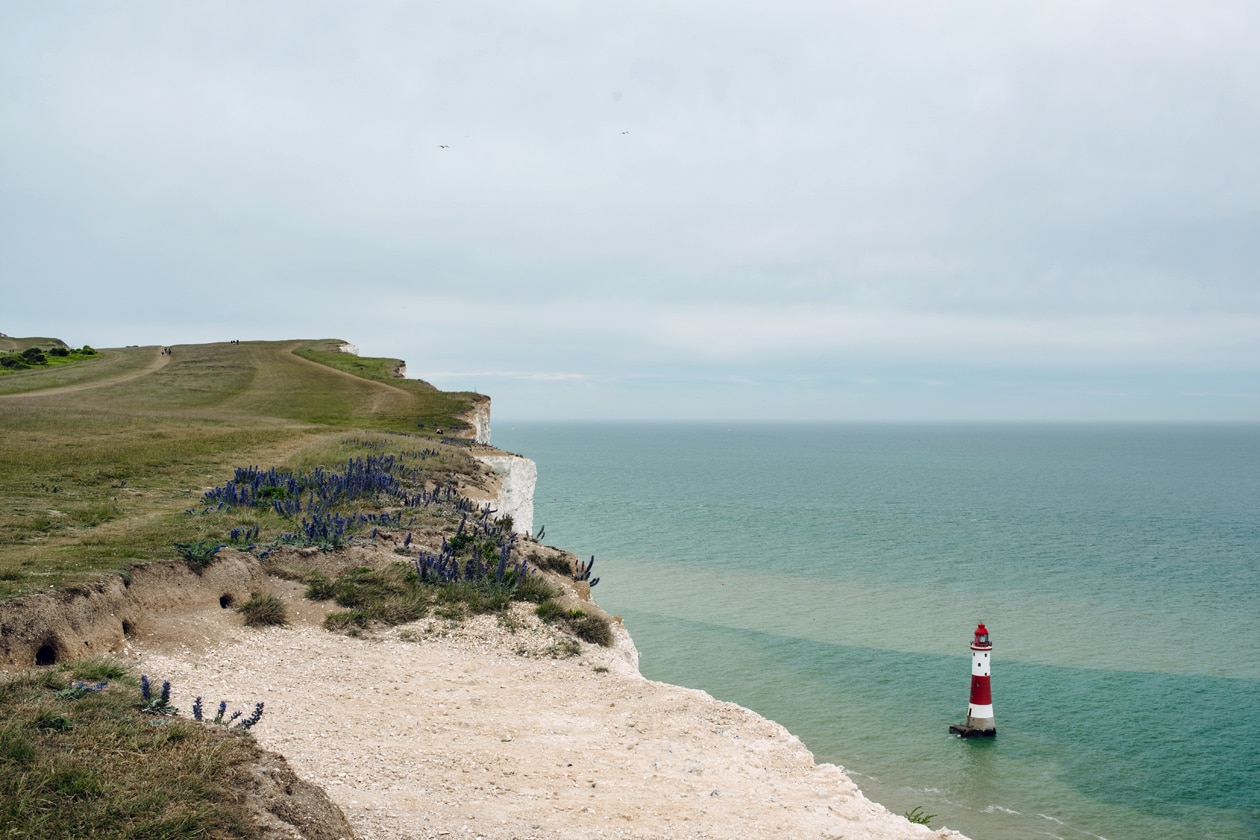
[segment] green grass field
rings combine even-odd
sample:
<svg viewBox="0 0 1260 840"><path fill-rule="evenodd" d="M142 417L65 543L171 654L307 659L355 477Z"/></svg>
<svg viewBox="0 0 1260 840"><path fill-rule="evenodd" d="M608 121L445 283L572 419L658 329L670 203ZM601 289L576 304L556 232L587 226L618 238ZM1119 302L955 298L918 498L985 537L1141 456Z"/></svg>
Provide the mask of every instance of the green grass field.
<svg viewBox="0 0 1260 840"><path fill-rule="evenodd" d="M345 461L347 436L372 434L399 450L435 445L444 455L426 465L437 474L477 469L465 453L436 443L439 427L449 434L465 426L458 416L483 398L475 394L441 392L425 382L393 378L399 360L361 358L337 351L340 340L322 340L176 345L168 356L158 347L109 348L75 362L0 374L0 600L47 588L75 584L146 561L177 557L174 543L216 539L221 523L186 515L206 490L230 479L236 467L252 465L296 469ZM53 346L55 339L4 339L0 350L22 350L24 346Z"/></svg>

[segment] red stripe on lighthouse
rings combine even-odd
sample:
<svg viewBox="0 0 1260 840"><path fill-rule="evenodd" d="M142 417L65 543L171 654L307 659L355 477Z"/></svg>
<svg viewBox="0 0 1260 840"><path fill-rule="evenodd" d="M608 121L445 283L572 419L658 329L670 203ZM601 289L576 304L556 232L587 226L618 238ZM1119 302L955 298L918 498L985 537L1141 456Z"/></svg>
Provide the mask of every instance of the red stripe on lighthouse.
<svg viewBox="0 0 1260 840"><path fill-rule="evenodd" d="M974 676L972 680L970 696L970 704L977 706L988 706L992 705L990 682L989 676Z"/></svg>

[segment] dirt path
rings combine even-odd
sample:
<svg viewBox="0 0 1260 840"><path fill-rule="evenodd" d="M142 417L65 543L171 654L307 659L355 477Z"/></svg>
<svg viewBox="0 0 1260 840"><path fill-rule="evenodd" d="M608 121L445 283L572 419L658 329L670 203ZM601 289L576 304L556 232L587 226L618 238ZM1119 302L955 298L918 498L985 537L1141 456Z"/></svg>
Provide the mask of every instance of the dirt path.
<svg viewBox="0 0 1260 840"><path fill-rule="evenodd" d="M119 374L66 385L0 395L0 400L21 398L25 397L58 395L83 391L116 384L140 378L160 370L168 363L171 357L153 347L155 353L154 358L145 367L131 370ZM99 351L103 353L117 351Z"/></svg>
<svg viewBox="0 0 1260 840"><path fill-rule="evenodd" d="M294 358L303 363L317 367L326 372L331 372L359 383L369 383L378 387L373 396L372 411L380 411L386 408L387 401L392 397L412 398L412 394L404 389L379 380L361 376L305 358L292 351L301 346L303 342L295 342L292 347L287 348Z"/></svg>
<svg viewBox="0 0 1260 840"><path fill-rule="evenodd" d="M456 629L432 618L368 640L335 635L317 627L323 608L297 598L296 586L277 584L300 617L290 628L247 630L230 609L167 615L149 636L133 640L127 653L150 678L172 680L174 703L187 714L197 694L211 713L221 698L248 713L256 700L267 703L264 718L254 731L262 746L283 754L297 773L326 789L364 840L479 838L486 840L588 840L592 838L849 838L855 840L962 836L915 825L866 799L838 766L817 764L799 740L770 720L697 691L645 680L637 671L637 653L623 629L614 649L582 645L578 655L565 655L566 640L522 607L510 629L487 617Z"/></svg>

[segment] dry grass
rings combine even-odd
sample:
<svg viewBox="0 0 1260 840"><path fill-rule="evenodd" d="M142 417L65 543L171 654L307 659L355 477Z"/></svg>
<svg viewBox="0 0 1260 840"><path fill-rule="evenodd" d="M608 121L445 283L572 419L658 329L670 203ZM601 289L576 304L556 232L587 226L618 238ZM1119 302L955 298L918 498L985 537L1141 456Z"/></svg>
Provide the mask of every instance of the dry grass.
<svg viewBox="0 0 1260 840"><path fill-rule="evenodd" d="M126 838L243 838L256 836L241 793L259 749L245 733L183 719L142 714L143 700L135 679L122 669L100 661L88 661L69 668L31 672L0 681L0 825L5 826L5 837L38 840L57 837ZM99 690L90 690L102 681L108 683Z"/></svg>

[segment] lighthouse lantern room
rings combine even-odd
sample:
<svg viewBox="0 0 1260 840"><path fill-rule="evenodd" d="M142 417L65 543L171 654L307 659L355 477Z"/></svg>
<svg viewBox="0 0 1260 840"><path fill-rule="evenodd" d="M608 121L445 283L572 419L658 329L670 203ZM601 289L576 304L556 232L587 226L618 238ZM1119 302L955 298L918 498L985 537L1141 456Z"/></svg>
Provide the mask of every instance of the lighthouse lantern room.
<svg viewBox="0 0 1260 840"><path fill-rule="evenodd" d="M971 688L966 722L961 725L950 725L950 731L964 738L985 737L992 737L996 735L993 711L990 681L992 647L987 628L981 622L974 632L974 640L971 645L972 659Z"/></svg>

